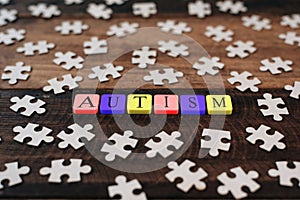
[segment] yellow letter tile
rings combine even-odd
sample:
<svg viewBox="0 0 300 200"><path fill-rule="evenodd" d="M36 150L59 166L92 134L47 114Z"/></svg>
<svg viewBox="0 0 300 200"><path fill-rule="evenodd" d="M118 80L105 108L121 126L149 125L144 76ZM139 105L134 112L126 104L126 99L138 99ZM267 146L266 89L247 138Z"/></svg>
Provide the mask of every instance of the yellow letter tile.
<svg viewBox="0 0 300 200"><path fill-rule="evenodd" d="M207 110L209 115L228 115L232 114L232 110L233 110L231 98L229 95L207 95L206 98Z"/></svg>
<svg viewBox="0 0 300 200"><path fill-rule="evenodd" d="M146 94L130 94L129 96L128 94L127 109L128 114L150 114L152 110L152 95Z"/></svg>

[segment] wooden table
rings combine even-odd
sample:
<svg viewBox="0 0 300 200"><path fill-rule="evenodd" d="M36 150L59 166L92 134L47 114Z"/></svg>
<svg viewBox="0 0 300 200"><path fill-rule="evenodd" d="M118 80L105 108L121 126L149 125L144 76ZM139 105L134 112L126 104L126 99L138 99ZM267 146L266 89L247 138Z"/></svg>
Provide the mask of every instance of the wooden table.
<svg viewBox="0 0 300 200"><path fill-rule="evenodd" d="M256 170L261 176L256 180L262 186L256 193L249 193L249 198L300 198L300 193L297 181L293 181L294 187L279 186L278 178L272 178L267 175L268 170L275 167L275 161L285 160L290 161L299 161L299 151L300 107L299 100L289 97L289 92L282 88L286 85L299 81L300 69L299 47L286 45L282 40L278 39L278 35L292 29L280 26L280 16L299 12L299 1L284 1L245 1L250 11L243 15L258 14L272 20L272 30L257 32L243 26L239 15L235 16L220 13L213 5L213 15L204 19L188 16L186 12L186 1L156 1L159 9L159 14L148 19L136 17L129 13L133 0L122 6L113 6L115 13L112 19L107 21L94 19L84 12L88 3L71 6L64 6L62 1L56 2L64 13L60 16L49 20L31 17L26 7L35 2L31 0L24 2L15 2L6 8L16 8L19 12L19 18L16 22L0 28L0 32L10 27L27 29L25 40L10 46L1 45L0 52L0 67L2 73L5 66L21 61L33 68L29 79L12 86L6 81L0 80L0 111L1 115L0 132L2 139L0 146L1 163L0 168L4 170L4 164L10 162L17 161L22 165L30 166L31 170L30 174L23 177L24 183L9 189L4 181L6 188L0 191L1 198L66 198L108 198L107 187L114 184L114 178L118 175L125 175L129 180L138 179L149 199L191 199L214 198L233 198L230 194L226 196L220 196L217 192L217 188L221 183L215 178L223 172L227 172L234 167L241 166L245 171ZM84 147L77 150L67 148L63 150L58 148L59 138L49 144L43 144L38 148L19 143L13 140L15 133L11 130L18 125L24 126L29 122L43 125L53 129L53 136L55 136L74 122L72 110L72 90L63 94L55 95L51 92L43 92L42 87L48 84L46 80L69 73L52 62L56 51L72 51L84 57L83 42L89 40L93 35L103 39L107 38L106 33L110 25L124 21L137 22L142 27L155 27L158 21L164 21L168 19L187 22L193 28L192 32L186 34L202 46L210 56L220 57L225 66L220 72L221 82L209 88L206 81L215 80L212 76L206 75L204 79L198 76L188 61L183 58L173 58L158 52L157 63L172 67L184 73L185 77L197 94L207 94L211 91L215 92L221 88L222 83L227 94L232 97L234 110L232 115L226 116L223 129L231 132L231 146L229 152L221 152L219 156L215 158L208 156L198 159L201 134L204 128L219 126L218 121L213 125L209 115L201 116L197 127L184 127L184 135L196 129L196 136L187 150L177 161L180 163L188 158L206 171L210 175L204 179L207 185L206 191L199 191L192 189L186 194L175 187L177 182L172 184L163 176L170 170L166 167L149 173L127 173L113 169L101 163ZM83 159L84 164L92 166L92 173L82 176L82 181L78 183L67 184L64 176L64 183L58 184L48 183L47 176L39 176L39 168L50 165L51 160L77 158ZM245 59L233 58L227 58L225 48L231 43L227 42L217 43L203 35L207 26L221 24L235 32L234 40L254 40L257 51ZM283 150L273 149L270 153L260 149L258 144L253 145L246 141L247 134L244 129L250 126L258 129L260 124L264 124L281 133L286 137L282 141L288 146ZM25 117L8 109L11 105L10 98L14 96L23 97L26 93L46 101L46 114ZM282 97L290 114L284 117L283 121L277 122L270 117L264 117L257 106L257 99L261 99L265 92L271 93L275 97ZM241 72L246 70L250 72L261 80L259 92L255 93L248 91L242 93L227 82L231 71ZM293 71L274 76L267 72L259 72L260 60L277 56L294 61ZM56 48L47 54L26 57L22 54L16 53L16 48L28 41L46 40L56 44ZM81 35L63 36L54 31L54 27L63 21L73 19L82 20L91 27ZM154 94L163 93L170 93L170 88L179 93L189 93L185 85L177 84L160 87L146 82L137 92ZM123 116L97 115L97 119L104 133L108 136L115 132L123 132L116 124L116 120L122 121ZM162 130L169 132L177 130L182 120L195 120L197 116L176 116L168 116ZM117 58L114 64L125 66L123 76L135 67L131 62L131 51ZM120 79L115 79L108 82L99 84L96 92L100 94L111 93ZM134 72L129 79L128 85L124 85L117 91L126 94L134 87L134 83L141 75ZM132 116L133 121L144 127L150 122L148 116ZM135 152L148 150L142 145L148 140L142 138L139 147ZM85 92L89 91L90 82L81 85ZM91 123L94 118L84 117L82 122ZM74 75L78 72L74 69L69 72ZM300 34L299 28L294 31ZM157 121L157 116L152 116Z"/></svg>

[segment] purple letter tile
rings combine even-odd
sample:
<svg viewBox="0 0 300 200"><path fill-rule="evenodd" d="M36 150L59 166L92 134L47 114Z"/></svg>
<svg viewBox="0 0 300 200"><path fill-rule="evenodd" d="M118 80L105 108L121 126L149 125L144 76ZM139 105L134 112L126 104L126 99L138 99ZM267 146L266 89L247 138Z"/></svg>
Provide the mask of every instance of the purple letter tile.
<svg viewBox="0 0 300 200"><path fill-rule="evenodd" d="M202 95L181 95L180 98L180 100L181 114L192 115L204 115L206 111L205 97Z"/></svg>
<svg viewBox="0 0 300 200"><path fill-rule="evenodd" d="M100 109L100 113L103 114L123 114L125 113L126 97L125 95L119 94L105 94L101 96Z"/></svg>

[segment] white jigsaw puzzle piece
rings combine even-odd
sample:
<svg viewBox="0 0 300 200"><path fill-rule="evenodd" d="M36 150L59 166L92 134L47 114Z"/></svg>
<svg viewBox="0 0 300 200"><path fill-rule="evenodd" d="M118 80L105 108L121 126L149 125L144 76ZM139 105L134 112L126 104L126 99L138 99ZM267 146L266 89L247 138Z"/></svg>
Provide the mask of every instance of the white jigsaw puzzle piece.
<svg viewBox="0 0 300 200"><path fill-rule="evenodd" d="M141 190L142 188L142 187L138 180L136 179L129 181L128 182L126 176L120 175L115 178L115 183L116 181L117 185L114 185L108 186L108 192L110 197L112 198L116 195L121 195L121 199L126 200L146 200L147 198L145 193L143 192L142 192L139 194L134 194L133 192L138 189Z"/></svg>
<svg viewBox="0 0 300 200"><path fill-rule="evenodd" d="M288 162L286 161L279 161L275 162L277 169L270 169L268 172L269 176L274 177L279 177L279 184L283 186L292 187L293 187L293 182L290 180L295 179L298 181L298 187L300 187L300 162L294 161L293 163L295 167L293 168L289 168L288 166Z"/></svg>
<svg viewBox="0 0 300 200"><path fill-rule="evenodd" d="M210 37L212 37L213 40L217 42L220 42L224 40L224 41L228 42L232 41L232 36L234 35L233 31L228 29L228 30L223 26L221 25L219 25L214 27L212 26L207 26L206 29L205 36Z"/></svg>
<svg viewBox="0 0 300 200"><path fill-rule="evenodd" d="M75 56L77 55L73 52L69 51L65 53L60 52L56 52L55 55L56 58L52 61L57 65L61 65L61 67L67 70L71 70L73 67L77 69L81 69L83 68L83 64L82 64L84 60L81 56Z"/></svg>
<svg viewBox="0 0 300 200"><path fill-rule="evenodd" d="M111 76L114 79L121 77L121 75L119 72L123 71L124 67L122 66L116 66L116 67L111 63L105 63L107 64L103 64L103 67L97 66L92 68L93 73L92 73L87 76L91 79L99 78L97 79L101 82L104 82L109 81L109 77L108 79L107 76Z"/></svg>
<svg viewBox="0 0 300 200"><path fill-rule="evenodd" d="M24 74L24 72L31 72L31 66L24 66L24 63L22 62L17 62L15 66L7 66L4 68L4 72L1 77L2 80L10 80L7 82L11 85L15 84L19 81L17 80L26 80L29 78L29 74ZM9 72L11 73L6 73Z"/></svg>
<svg viewBox="0 0 300 200"><path fill-rule="evenodd" d="M159 154L164 158L166 158L175 153L167 148L171 146L173 147L177 150L184 144L181 140L177 139L181 137L181 133L177 131L172 132L171 135L167 134L167 133L163 131L154 136L157 138L161 138L159 142L156 142L152 139L150 139L145 145L145 147L152 149L146 152L146 156L149 158L152 158L156 156Z"/></svg>
<svg viewBox="0 0 300 200"><path fill-rule="evenodd" d="M230 142L226 143L223 143L222 140L223 139L231 140L231 135L229 131L218 130L214 129L204 129L202 133L201 145L201 149L209 149L209 155L213 157L215 157L219 155L219 150L228 151L229 151L231 145Z"/></svg>
<svg viewBox="0 0 300 200"><path fill-rule="evenodd" d="M198 60L199 62L194 63L193 68L197 70L197 74L200 76L202 76L206 74L215 75L220 71L217 69L223 69L224 65L223 63L219 62L220 60L220 58L216 57L209 58L207 57L202 57Z"/></svg>
<svg viewBox="0 0 300 200"><path fill-rule="evenodd" d="M176 178L181 178L182 182L179 183L175 186L181 190L186 193L194 186L197 190L201 191L206 189L206 184L202 179L206 178L208 175L206 171L200 167L194 172L190 170L190 169L196 165L195 163L187 159L179 165L175 162L173 161L168 163L168 168L173 170L164 175L170 182L174 182Z"/></svg>
<svg viewBox="0 0 300 200"><path fill-rule="evenodd" d="M230 191L231 193L235 199L239 199L244 198L248 196L248 194L242 190L242 187L246 187L249 188L250 192L254 193L255 192L260 188L260 185L253 179L257 179L259 177L259 173L253 170L252 170L247 173L240 167L236 167L229 170L236 176L234 178L230 178L227 174L228 173L224 172L218 176L217 175L217 179L224 185L222 185L217 188L217 192L222 195L227 195Z"/></svg>
<svg viewBox="0 0 300 200"><path fill-rule="evenodd" d="M35 131L36 128L40 126L39 124L28 123L24 128L20 126L17 126L13 128L13 132L18 133L13 139L18 142L23 143L26 138L30 138L31 139L27 144L29 145L38 147L43 141L47 143L53 142L54 138L53 136L48 136L48 134L52 132L52 130L46 127L41 127L43 128L39 131Z"/></svg>
<svg viewBox="0 0 300 200"><path fill-rule="evenodd" d="M0 189L2 189L5 187L1 184L4 180L8 180L9 181L8 184L9 187L19 184L23 182L21 175L26 175L30 172L30 168L27 166L23 166L19 168L19 163L17 162L10 162L12 163L8 163L4 164L6 168L6 170L2 171L0 171Z"/></svg>
<svg viewBox="0 0 300 200"><path fill-rule="evenodd" d="M63 21L60 26L55 26L55 31L59 32L63 35L68 35L72 33L76 35L82 34L85 29L86 31L89 27L88 25L83 23L82 21L77 20L75 21Z"/></svg>
<svg viewBox="0 0 300 200"><path fill-rule="evenodd" d="M72 133L69 134L64 131L62 131L56 136L59 138L63 141L58 144L58 146L60 149L64 149L68 147L69 146L73 147L76 150L84 146L84 143L80 141L83 138L87 140L87 141L91 141L95 136L96 135L90 132L93 128L93 125L89 124L86 124L82 127L79 125L75 123L67 127L72 130Z"/></svg>
<svg viewBox="0 0 300 200"><path fill-rule="evenodd" d="M199 18L201 19L206 17L207 16L212 14L211 5L208 3L206 3L201 0L196 0L198 1L188 3L188 14L191 15L195 15Z"/></svg>
<svg viewBox="0 0 300 200"><path fill-rule="evenodd" d="M269 19L265 18L261 19L261 17L257 15L253 15L251 16L244 16L242 17L243 25L246 27L252 27L252 29L256 31L260 31L265 29L266 30L270 30L272 27L270 23L272 22Z"/></svg>
<svg viewBox="0 0 300 200"><path fill-rule="evenodd" d="M105 0L105 3L108 5L112 5L117 4L115 5L120 5L124 4L127 0Z"/></svg>
<svg viewBox="0 0 300 200"><path fill-rule="evenodd" d="M0 32L0 44L11 45L15 43L15 41L20 41L24 39L25 38L24 33L25 35L26 31L25 29L17 29L19 30L12 28L5 30L5 32Z"/></svg>
<svg viewBox="0 0 300 200"><path fill-rule="evenodd" d="M137 27L138 29L139 25L140 24L136 23L123 22L118 25L114 25L110 26L109 30L107 31L107 35L110 36L116 35L114 36L118 37L124 37L129 34L133 34L133 33L137 32Z"/></svg>
<svg viewBox="0 0 300 200"><path fill-rule="evenodd" d="M171 40L168 41L158 41L159 48L157 49L163 53L169 52L166 54L170 56L172 57L185 56L189 56L188 47L182 44L179 44L177 41Z"/></svg>
<svg viewBox="0 0 300 200"><path fill-rule="evenodd" d="M166 68L168 69L163 69L164 73L160 73L160 70L153 70L148 73L151 75L144 76L144 80L147 81L153 81L153 84L156 85L164 85L164 80L167 80L169 84L173 84L178 82L178 78L183 77L183 73L178 71L176 71L172 68Z"/></svg>
<svg viewBox="0 0 300 200"><path fill-rule="evenodd" d="M226 47L226 51L228 51L227 56L231 58L231 57L235 57L237 56L241 58L245 58L256 51L256 48L254 47L254 43L253 41L249 41L245 42L239 40L239 41L234 42L233 45L230 45Z"/></svg>
<svg viewBox="0 0 300 200"><path fill-rule="evenodd" d="M48 19L53 17L54 16L58 16L62 13L61 12L56 5L48 5L45 3L39 3L35 5L30 5L29 4L28 9L31 13L31 15L36 17L41 16L43 18Z"/></svg>
<svg viewBox="0 0 300 200"><path fill-rule="evenodd" d="M66 5L79 4L83 3L85 1L83 0L64 0L64 2Z"/></svg>
<svg viewBox="0 0 300 200"><path fill-rule="evenodd" d="M97 19L101 19L100 18L107 20L105 19L110 19L113 12L112 9L108 8L105 4L99 4L91 3L88 5L87 12L88 13L92 16Z"/></svg>
<svg viewBox="0 0 300 200"><path fill-rule="evenodd" d="M14 22L17 18L18 11L15 9L8 9L2 8L4 9L0 9L0 27L6 25L10 22Z"/></svg>
<svg viewBox="0 0 300 200"><path fill-rule="evenodd" d="M6 5L10 3L10 0L0 0L0 4L2 5Z"/></svg>
<svg viewBox="0 0 300 200"><path fill-rule="evenodd" d="M79 85L76 83L81 81L84 79L80 76L77 76L73 78L71 74L65 74L67 75L63 75L62 78L64 80L59 81L57 77L54 78L47 81L50 84L48 85L43 87L43 91L48 92L52 90L53 90L54 94L58 94L66 92L65 91L64 87L68 86L68 90L71 90L78 87Z"/></svg>
<svg viewBox="0 0 300 200"><path fill-rule="evenodd" d="M38 114L42 114L46 112L46 109L41 107L46 104L45 102L39 99L36 100L36 98L32 96L28 95L25 95L24 97L20 99L20 98L16 96L11 98L10 100L12 103L16 103L9 108L15 112L17 112L20 108L24 108L26 109L19 114L21 114L25 116L30 116L35 112ZM36 101L32 103L33 100L35 100Z"/></svg>
<svg viewBox="0 0 300 200"><path fill-rule="evenodd" d="M24 53L25 56L33 56L35 53L36 52L41 55L41 54L45 54L49 52L49 50L55 48L55 44L53 43L48 43L48 42L44 40L40 40L42 41L38 41L35 45L33 42L28 42L23 45L23 47L20 47L16 49L16 52L20 53Z"/></svg>
<svg viewBox="0 0 300 200"><path fill-rule="evenodd" d="M82 166L82 160L80 159L70 159L70 164L66 166L67 165L63 165L64 159L60 159L56 160L52 160L51 163L51 167L44 167L39 170L40 175L49 175L48 182L55 183L61 183L62 181L62 176L67 175L68 177L67 181L68 183L79 182L81 181L81 174L86 174L90 173L92 169L91 166L87 165Z"/></svg>
<svg viewBox="0 0 300 200"><path fill-rule="evenodd" d="M144 18L148 18L152 15L155 15L157 12L156 4L153 2L140 2L138 3L133 3L132 7L133 9L133 14L135 15L139 15L143 17Z"/></svg>
<svg viewBox="0 0 300 200"><path fill-rule="evenodd" d="M125 159L130 155L132 151L130 150L125 150L124 147L126 146L130 146L133 148L137 145L138 141L137 139L132 138L133 134L133 132L129 130L126 131L125 130L123 135L116 133L114 133L110 138L109 136L108 140L116 142L114 144L104 143L100 151L106 153L105 160L110 162L115 160L117 156L122 158Z"/></svg>
<svg viewBox="0 0 300 200"><path fill-rule="evenodd" d="M260 109L260 110L264 116L268 116L272 115L273 116L273 120L278 121L282 121L283 117L280 115L288 115L289 113L288 109L285 107L279 108L278 105L285 105L285 104L281 97L277 98L272 98L272 95L268 93L266 93L263 95L264 99L257 99L258 106L260 106L264 105L268 107L267 109Z"/></svg>
<svg viewBox="0 0 300 200"><path fill-rule="evenodd" d="M270 73L274 75L279 74L282 72L278 69L281 69L286 72L292 71L292 68L289 66L293 64L294 63L290 60L282 60L282 58L280 57L272 57L272 63L269 59L265 59L261 61L262 66L259 68L261 72L262 71L270 71Z"/></svg>
<svg viewBox="0 0 300 200"><path fill-rule="evenodd" d="M253 127L248 127L246 128L246 132L252 134L245 139L254 145L258 140L265 142L261 145L259 147L269 152L273 149L274 145L275 146L279 149L283 149L287 146L282 142L279 141L283 138L284 138L284 135L283 135L277 131L275 131L273 135L268 134L268 132L271 128L267 126L262 124L256 131Z"/></svg>
<svg viewBox="0 0 300 200"><path fill-rule="evenodd" d="M216 5L219 9L219 11L224 12L229 12L231 14L235 15L240 13L245 12L248 10L247 8L242 1L237 1L233 2L232 0L226 0L222 1L218 1L216 4Z"/></svg>
<svg viewBox="0 0 300 200"><path fill-rule="evenodd" d="M293 29L295 29L299 28L300 24L300 14L293 14L289 16L289 15L282 16L280 24L283 26L288 26Z"/></svg>
<svg viewBox="0 0 300 200"><path fill-rule="evenodd" d="M255 77L251 79L248 78L253 76L250 72L246 71L245 71L241 73L235 72L237 71L234 71L230 72L230 75L234 77L227 79L229 83L233 85L234 84L239 81L240 85L235 87L242 92L247 91L245 90L249 89L253 92L258 92L259 90L259 88L255 85L261 84L261 81L256 77Z"/></svg>
<svg viewBox="0 0 300 200"><path fill-rule="evenodd" d="M165 22L161 22L161 21L157 23L157 26L162 30L160 31L166 32L170 32L176 35L180 35L186 32L191 32L192 28L188 26L188 24L184 22L178 22L177 25L175 20L168 20Z"/></svg>
<svg viewBox="0 0 300 200"><path fill-rule="evenodd" d="M83 45L84 49L84 53L87 55L104 54L108 52L108 45L107 40L99 40L98 37L93 37L89 40L91 41L85 41Z"/></svg>
<svg viewBox="0 0 300 200"><path fill-rule="evenodd" d="M290 97L297 99L299 99L300 95L300 81L295 81L294 84L294 86L289 85L285 85L284 89L287 90L291 90L292 92L290 93Z"/></svg>
<svg viewBox="0 0 300 200"><path fill-rule="evenodd" d="M147 64L154 65L156 61L157 52L154 50L150 50L150 47L146 46L143 46L141 50L137 50L133 51L132 58L132 64L138 64L138 67L143 69L147 67Z"/></svg>
<svg viewBox="0 0 300 200"><path fill-rule="evenodd" d="M288 32L285 34L279 34L279 36L278 37L283 40L284 40L285 43L289 45L293 45L298 43L298 46L300 46L300 38L299 34L298 36L296 32Z"/></svg>

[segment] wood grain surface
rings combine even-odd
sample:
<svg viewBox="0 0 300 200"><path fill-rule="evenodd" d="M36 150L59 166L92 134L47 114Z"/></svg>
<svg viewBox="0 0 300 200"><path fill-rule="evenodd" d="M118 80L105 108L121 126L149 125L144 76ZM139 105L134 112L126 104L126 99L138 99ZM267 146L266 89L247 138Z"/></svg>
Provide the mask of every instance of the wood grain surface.
<svg viewBox="0 0 300 200"><path fill-rule="evenodd" d="M186 14L186 1L174 1L170 0L156 1L160 14L147 19L132 16L131 11L132 0L122 6L113 6L114 14L112 19L107 21L94 19L84 12L88 3L66 7L61 1L46 1L58 4L63 12L62 16L47 20L32 17L25 7L37 1L15 1L6 8L16 8L19 12L19 20L0 28L1 32L8 28L23 28L27 31L25 40L9 46L0 45L0 68L1 74L5 66L21 61L33 67L29 79L12 86L6 81L0 79L0 135L2 139L0 146L0 170L5 170L4 163L17 161L22 165L31 166L31 173L23 178L24 182L20 185L9 188L6 181L1 182L7 187L0 191L0 198L22 199L45 198L74 199L108 199L107 187L113 184L116 176L122 174L131 179L137 178L143 186L143 190L149 199L193 199L216 198L232 198L231 194L221 197L217 192L217 188L221 183L215 178L223 172L227 172L234 167L241 166L245 171L256 170L261 175L256 181L262 186L257 192L251 193L246 189L250 198L300 199L299 181L293 180L294 187L279 186L278 178L272 178L267 175L268 169L275 168L275 160L299 161L300 129L300 101L289 97L289 92L283 89L284 86L300 79L300 47L285 45L282 40L278 39L278 35L292 29L280 26L281 15L299 12L299 1L294 0L282 1L244 1L250 10L243 15L259 14L272 20L272 30L257 32L243 26L240 15L235 16L221 13L213 6L213 15L201 20ZM131 62L132 50L120 56L113 63L124 66L123 77L127 77L125 84L120 84L120 78L99 84L94 81L90 81L84 71L84 80L80 85L81 90L75 92L69 91L63 94L55 95L51 92L44 93L42 89L49 79L69 73L52 62L56 51L72 51L85 58L82 44L93 36L103 39L107 39L106 32L111 25L124 21L137 22L142 28L155 27L157 22L169 19L187 22L192 28L192 32L186 34L187 40L195 43L187 43L192 54L189 58L172 58L158 52L157 63L175 68L185 74L184 80L177 84L158 87L146 82L136 88L136 92L153 94L174 92L182 94L192 92L186 87L191 86L197 94L221 93L225 92L232 97L234 110L232 115L226 116L223 129L231 132L231 147L229 152L222 152L215 158L208 156L198 159L201 134L204 128L219 126L217 117L214 123L209 115L201 116L196 127L189 126L183 127L183 133L187 138L191 131L196 131L196 136L189 147L177 161L181 162L188 158L207 171L209 176L203 180L208 184L206 190L200 191L193 189L185 194L175 187L180 180L171 183L163 176L170 170L166 167L149 173L128 173L113 169L100 162L85 148L77 150L70 148L63 150L56 147L60 141L57 137L54 142L35 148L14 141L13 127L19 125L23 126L30 122L37 123L52 129L55 136L74 122L72 111L72 98L75 93L95 91L95 83L97 88L96 92L100 94L116 92L127 94L132 90L143 76L144 70L131 71L137 68ZM40 167L49 166L52 159L65 159L76 158L84 159L82 163L92 165L92 173L82 176L82 181L78 183L51 184L47 182L47 176L39 176ZM245 59L227 57L225 48L232 42L217 43L203 35L207 25L222 25L234 31L234 40L254 40L257 51ZM282 150L274 149L269 153L259 148L260 142L254 145L247 142L245 129L250 126L257 128L261 124L265 124L285 135L283 141L288 148ZM207 75L203 78L197 75L189 61L196 61L198 49L193 49L196 42L211 56L220 57L225 66L217 77ZM10 98L14 96L23 97L26 93L46 101L46 114L25 117L10 110ZM261 99L265 92L271 93L275 97L282 97L290 114L280 122L276 122L270 117L263 117L257 105L257 99ZM256 93L239 91L227 82L231 71L241 72L247 70L261 80L260 91ZM259 70L261 60L277 56L294 61L293 70L276 76ZM98 123L107 137L115 132L122 132L116 121L126 122L126 116L97 115L96 120L89 116L83 117L81 123ZM56 47L47 54L27 57L16 52L16 48L22 46L25 42L43 40L55 43ZM64 20L82 20L91 27L81 35L62 36L53 29ZM176 131L181 123L197 120L195 116L176 116L167 116L166 122L161 129L167 132ZM150 121L148 116L135 116L131 119L140 126L146 126ZM144 152L148 150L142 146L148 139L142 139L136 151ZM69 72L74 75L83 73L74 69ZM147 42L157 39L154 34ZM154 120L160 121L158 116L152 116ZM300 29L294 30L300 35ZM113 53L118 50L108 49ZM133 40L135 35L129 37ZM64 183L67 177L63 177Z"/></svg>

